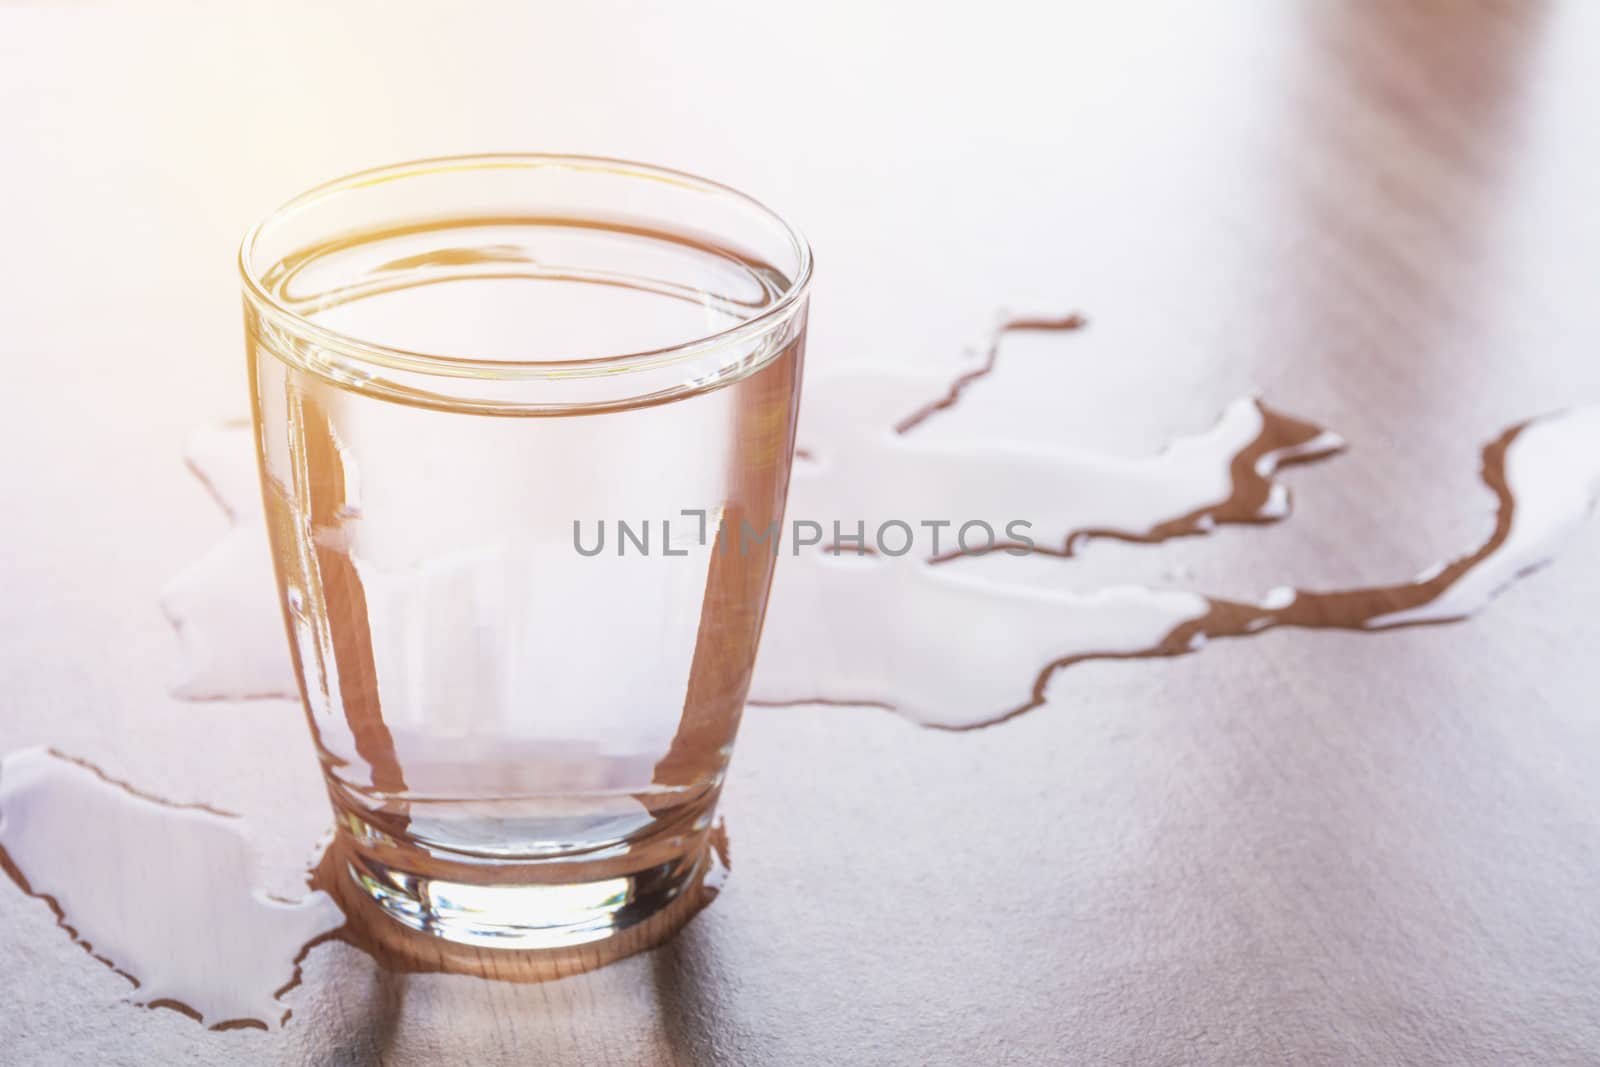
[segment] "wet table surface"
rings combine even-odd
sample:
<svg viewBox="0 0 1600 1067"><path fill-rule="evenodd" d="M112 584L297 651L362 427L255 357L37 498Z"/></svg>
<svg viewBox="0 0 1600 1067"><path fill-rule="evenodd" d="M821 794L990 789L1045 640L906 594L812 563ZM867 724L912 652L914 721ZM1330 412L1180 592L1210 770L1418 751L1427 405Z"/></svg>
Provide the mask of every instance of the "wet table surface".
<svg viewBox="0 0 1600 1067"><path fill-rule="evenodd" d="M0 881L0 1061L20 1063L1592 1063L1600 1060L1599 546L1587 513L1600 481L1600 305L1600 83L1593 75L1600 6L1371 2L969 9L585 6L216 8L86 3L0 6L0 228L6 520L0 527L0 834L12 877ZM731 871L717 898L666 945L600 968L540 976L492 960L448 974L349 935L305 883L328 820L301 711L287 699L192 699L171 600L233 528L184 457L197 435L247 412L232 249L249 222L301 187L376 162L484 149L552 149L648 159L729 180L795 217L818 251L805 423L819 448L879 417L935 487L980 455L1021 504L1117 511L1119 487L1199 456L1164 509L1075 525L1072 552L925 564L978 592L956 604L909 595L864 624L847 608L814 607L812 672L762 663L772 701L748 710L724 803ZM1057 320L1078 311L1083 327L995 332L1003 314ZM1131 631L1105 599L1160 609Z"/></svg>

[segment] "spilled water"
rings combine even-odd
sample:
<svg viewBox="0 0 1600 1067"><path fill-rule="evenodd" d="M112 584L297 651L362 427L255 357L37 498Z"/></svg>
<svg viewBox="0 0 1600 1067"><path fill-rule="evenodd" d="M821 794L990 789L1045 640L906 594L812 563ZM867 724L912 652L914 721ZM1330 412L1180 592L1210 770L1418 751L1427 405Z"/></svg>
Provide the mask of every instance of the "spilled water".
<svg viewBox="0 0 1600 1067"><path fill-rule="evenodd" d="M1513 427L1483 449L1482 477L1497 502L1493 532L1480 546L1397 583L1332 591L1276 587L1257 603L1135 585L1075 594L1001 585L928 562L818 555L781 573L788 585L776 589L755 692L772 702L874 703L932 726L962 730L991 725L1043 704L1046 682L1055 671L1089 659L1159 657L1197 651L1211 639L1249 636L1277 627L1372 631L1461 620L1475 613L1518 578L1548 564L1584 524L1600 495L1600 406L1544 416ZM872 642L870 635L890 626L913 629L918 646L905 657ZM1189 532L1186 521L1145 531L1112 529L1103 533L1143 540ZM824 627L799 621L819 618L824 604L831 613ZM808 608L797 611L790 602L804 598ZM1264 433L1275 425L1264 409Z"/></svg>
<svg viewBox="0 0 1600 1067"><path fill-rule="evenodd" d="M82 947L136 985L129 999L138 1004L174 1008L214 1027L281 1022L287 1014L276 998L299 981L298 963L311 943L343 924L343 915L330 896L316 891L297 901L276 900L253 886L255 860L238 818L202 805L178 805L132 789L88 765L42 747L15 751L0 761L0 855L8 872L23 890L50 903L62 928Z"/></svg>
<svg viewBox="0 0 1600 1067"><path fill-rule="evenodd" d="M1484 543L1398 583L1323 592L1280 586L1257 603L1180 590L1126 585L1081 594L1008 584L951 567L952 552L894 557L814 550L783 561L777 572L752 693L753 704L875 704L932 727L970 729L992 725L1043 704L1045 686L1053 672L1090 659L1170 656L1198 650L1212 638L1243 637L1277 627L1368 630L1460 620L1481 609L1513 580L1548 563L1583 523L1600 495L1600 407L1586 407L1533 419L1508 429L1482 451L1482 476L1496 503L1494 531ZM1072 329L1081 324L1070 318L1017 320L1000 326L983 365L915 414L895 422L893 396L904 405L906 375L852 373L822 379L819 436L804 435L809 461L796 467L790 513L866 515L870 530L881 518L902 515L1029 515L1039 552L1068 556L1086 539L1101 537L1150 543L1209 532L1222 523L1264 523L1288 516L1288 492L1274 477L1283 465L1329 457L1345 447L1340 437L1248 398L1234 402L1208 432L1176 440L1156 456L1132 459L992 441L919 441L912 429L956 401L966 383L993 370L1000 336L1012 329Z"/></svg>
<svg viewBox="0 0 1600 1067"><path fill-rule="evenodd" d="M278 599L249 422L231 422L197 431L188 442L185 460L230 520L229 530L210 552L171 581L161 594L161 605L178 635L180 661L172 695L187 699L297 697L298 693Z"/></svg>
<svg viewBox="0 0 1600 1067"><path fill-rule="evenodd" d="M1482 451L1482 476L1494 503L1494 529L1481 544L1395 583L1327 592L1284 586L1255 601L1139 584L1068 593L976 575L933 545L904 556L783 550L751 695L753 703L871 703L932 727L972 730L1039 706L1052 673L1087 659L1171 656L1278 627L1372 631L1465 619L1513 581L1550 561L1582 526L1600 493L1600 406L1536 418L1508 429ZM719 832L707 874L657 926L570 961L477 950L415 935L357 905L333 844L308 874L308 893L296 902L277 901L250 887L251 854L236 818L143 795L58 754L34 748L0 762L0 858L23 890L48 900L75 941L136 983L135 1001L180 1008L210 1024L282 1021L280 997L296 980L298 960L319 940L342 939L397 971L454 971L515 980L538 980L597 966L667 937L714 897L726 868L726 838ZM1339 436L1246 396L1230 405L1208 430L1177 439L1155 456L1128 458L990 439L934 440L917 431L995 366L1009 331L1075 330L1083 320L1072 317L1009 320L995 329L974 368L955 379L931 372L859 369L816 376L810 385L788 515L876 526L893 518L1030 518L1036 553L1068 557L1088 538L1151 542L1207 534L1219 525L1276 522L1291 510L1280 468L1333 456L1344 447ZM294 698L297 690L282 631L248 425L231 424L196 433L187 460L230 518L230 529L213 551L170 584L162 598L183 647L175 694L190 699Z"/></svg>

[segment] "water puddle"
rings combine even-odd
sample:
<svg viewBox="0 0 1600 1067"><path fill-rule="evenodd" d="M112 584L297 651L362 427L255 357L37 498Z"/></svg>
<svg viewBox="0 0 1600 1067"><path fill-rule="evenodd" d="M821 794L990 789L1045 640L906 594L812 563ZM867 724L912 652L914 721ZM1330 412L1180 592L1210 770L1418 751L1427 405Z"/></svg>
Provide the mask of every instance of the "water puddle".
<svg viewBox="0 0 1600 1067"><path fill-rule="evenodd" d="M1496 501L1494 528L1487 541L1452 560L1431 565L1413 578L1390 584L1323 592L1280 586L1255 603L1184 591L1128 585L1079 594L1000 584L930 560L814 554L787 561L775 589L754 694L761 702L871 704L894 710L926 725L961 730L992 725L1040 705L1052 673L1088 659L1167 657L1198 650L1211 639L1249 636L1277 627L1371 631L1464 620L1515 580L1548 563L1584 523L1600 494L1600 408L1589 407L1542 417L1511 428L1483 449L1482 478ZM1334 441L1260 406L1256 437L1233 453L1231 492L1223 502L1160 521L1141 516L1121 527L1088 522L1066 535L1065 552L1084 537L1105 536L1144 541L1204 532L1221 521L1261 521L1286 514L1287 500L1270 478L1276 464L1328 453ZM1204 437L1183 442L1152 462L1213 447ZM1235 406L1212 434L1222 435Z"/></svg>
<svg viewBox="0 0 1600 1067"><path fill-rule="evenodd" d="M0 761L0 861L20 889L49 903L60 926L85 950L133 983L132 1003L175 1009L213 1028L281 1023L288 1015L278 998L299 982L299 964L309 947L345 921L331 897L317 891L296 902L274 898L253 887L254 857L238 817L201 805L174 804L115 781L89 765L42 747L13 752Z"/></svg>
<svg viewBox="0 0 1600 1067"><path fill-rule="evenodd" d="M250 423L234 421L203 429L190 436L185 455L186 462L230 520L229 532L201 559L172 580L162 592L161 604L179 639L179 665L172 695L191 700L224 699L297 698L298 690L283 625L264 516Z"/></svg>

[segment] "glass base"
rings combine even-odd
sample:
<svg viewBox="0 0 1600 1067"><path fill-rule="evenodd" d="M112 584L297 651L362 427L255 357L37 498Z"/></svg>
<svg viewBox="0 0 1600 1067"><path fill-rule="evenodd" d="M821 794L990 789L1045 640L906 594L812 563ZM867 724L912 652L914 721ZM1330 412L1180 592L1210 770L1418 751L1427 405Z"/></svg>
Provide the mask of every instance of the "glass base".
<svg viewBox="0 0 1600 1067"><path fill-rule="evenodd" d="M641 870L579 880L583 866L555 861L496 867L488 873L494 881L463 881L458 873L426 874L403 870L356 850L346 856L345 870L351 879L387 916L414 930L463 945L511 949L562 949L604 940L657 916L702 877L709 852L702 846L672 862L657 864Z"/></svg>

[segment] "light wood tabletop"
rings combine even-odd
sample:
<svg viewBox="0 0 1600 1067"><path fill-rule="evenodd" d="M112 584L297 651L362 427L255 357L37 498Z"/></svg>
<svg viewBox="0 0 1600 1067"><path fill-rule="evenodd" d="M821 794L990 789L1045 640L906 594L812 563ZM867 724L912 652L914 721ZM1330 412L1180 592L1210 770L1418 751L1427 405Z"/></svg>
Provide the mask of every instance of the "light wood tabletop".
<svg viewBox="0 0 1600 1067"><path fill-rule="evenodd" d="M0 979L0 1063L602 1064L1595 1064L1600 1057L1600 529L1589 518L1600 470L1600 4L1556 1L891 4L120 5L0 3L0 359L5 518L0 530ZM817 251L794 509L991 503L1034 521L1039 552L831 567L786 559L724 798L721 865L665 944L610 962L594 954L545 963L398 940L323 895L328 808L303 714L250 637L279 625L250 546L248 402L234 254L246 227L294 193L336 175L395 160L490 150L578 152L658 162L729 182L794 219Z"/></svg>

